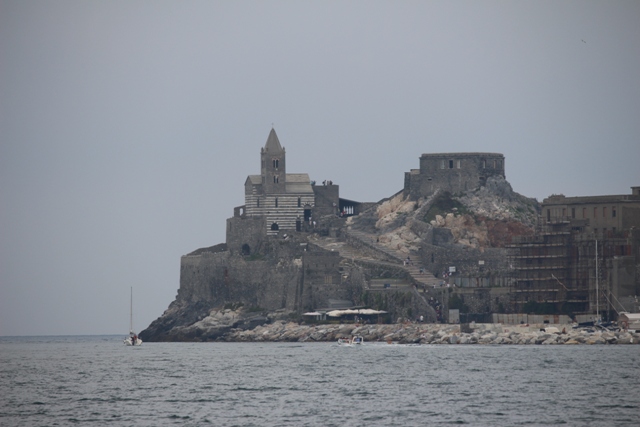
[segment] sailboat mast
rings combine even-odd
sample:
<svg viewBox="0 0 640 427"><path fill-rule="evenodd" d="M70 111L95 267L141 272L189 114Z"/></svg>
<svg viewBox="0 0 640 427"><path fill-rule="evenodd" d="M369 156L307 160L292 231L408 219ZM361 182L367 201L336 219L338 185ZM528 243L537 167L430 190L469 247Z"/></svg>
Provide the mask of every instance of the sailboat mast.
<svg viewBox="0 0 640 427"><path fill-rule="evenodd" d="M130 295L130 331L133 331L132 318L132 288L131 286Z"/></svg>
<svg viewBox="0 0 640 427"><path fill-rule="evenodd" d="M595 269L596 273L596 306L597 314L596 321L600 320L599 319L599 288L598 277L599 273L598 266L598 243L597 238L595 242L596 244L595 249L596 255L595 259L596 263Z"/></svg>

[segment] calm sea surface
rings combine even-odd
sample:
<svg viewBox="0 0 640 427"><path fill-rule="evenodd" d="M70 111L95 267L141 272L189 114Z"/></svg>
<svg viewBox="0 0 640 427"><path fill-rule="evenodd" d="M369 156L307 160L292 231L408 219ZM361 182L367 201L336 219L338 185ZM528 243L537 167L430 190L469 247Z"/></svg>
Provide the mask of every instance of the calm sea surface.
<svg viewBox="0 0 640 427"><path fill-rule="evenodd" d="M367 343L361 347L342 347L329 343L145 343L140 347L125 347L120 336L46 337L0 338L0 426L105 425L136 426L403 426L462 424L485 426L541 425L610 426L640 426L640 346L487 346L473 345L409 346Z"/></svg>

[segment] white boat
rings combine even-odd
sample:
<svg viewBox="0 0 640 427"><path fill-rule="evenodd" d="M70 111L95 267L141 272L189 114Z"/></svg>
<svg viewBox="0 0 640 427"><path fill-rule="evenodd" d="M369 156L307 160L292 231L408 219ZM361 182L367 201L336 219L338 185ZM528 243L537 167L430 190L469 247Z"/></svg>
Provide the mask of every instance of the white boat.
<svg viewBox="0 0 640 427"><path fill-rule="evenodd" d="M351 346L356 345L362 345L364 341L363 337L361 336L354 336L350 338L339 338L338 340L338 344L341 345Z"/></svg>
<svg viewBox="0 0 640 427"><path fill-rule="evenodd" d="M124 339L123 341L125 345L130 346L140 346L142 343L142 339L140 339L134 331L133 328L132 294L132 289L131 287L130 310L130 329L129 336Z"/></svg>

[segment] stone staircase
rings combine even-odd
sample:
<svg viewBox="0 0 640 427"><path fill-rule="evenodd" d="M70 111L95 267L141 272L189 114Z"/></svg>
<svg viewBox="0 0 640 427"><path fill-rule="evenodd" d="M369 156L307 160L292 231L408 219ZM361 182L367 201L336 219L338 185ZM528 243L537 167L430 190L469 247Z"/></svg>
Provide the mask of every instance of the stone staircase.
<svg viewBox="0 0 640 427"><path fill-rule="evenodd" d="M365 246L371 251L379 252L386 259L393 259L394 264L366 254L347 242L339 240L336 238L320 237L310 242L326 250L337 251L342 258L390 265L398 268L401 264L409 274L416 286L401 286L392 280L388 281L390 290L401 288L410 288L414 294L424 304L427 315L427 321L434 322L436 318L435 311L426 298L431 294L430 290L442 282L426 270L420 271L420 267L412 263L405 263L406 257L404 253L390 249L378 243L377 236L357 230L349 230L345 232L348 240L355 241ZM370 283L370 290L385 290L384 284L378 281Z"/></svg>
<svg viewBox="0 0 640 427"><path fill-rule="evenodd" d="M440 284L441 280L437 279L433 274L426 270L420 271L420 267L413 262L407 264L405 261L407 258L405 254L399 251L395 251L377 242L377 236L357 230L349 230L345 232L350 238L358 241L372 249L383 253L388 257L395 259L398 264L403 264L404 268L410 275L417 286L417 288L431 288Z"/></svg>

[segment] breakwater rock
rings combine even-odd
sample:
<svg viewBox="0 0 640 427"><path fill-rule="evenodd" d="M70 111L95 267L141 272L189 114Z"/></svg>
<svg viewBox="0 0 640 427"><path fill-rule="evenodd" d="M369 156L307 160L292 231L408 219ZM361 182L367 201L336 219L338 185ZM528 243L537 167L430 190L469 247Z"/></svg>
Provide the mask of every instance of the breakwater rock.
<svg viewBox="0 0 640 427"><path fill-rule="evenodd" d="M513 344L519 345L530 344L548 345L607 344L640 344L640 334L635 332L579 329L572 329L566 325L561 329L547 325L540 327L532 326L474 325L462 325L463 333L460 325L422 324L337 324L305 325L292 322L277 321L270 324L258 326L250 330L232 329L218 340L233 342L334 342L339 338L360 335L367 342L391 342L401 344Z"/></svg>

